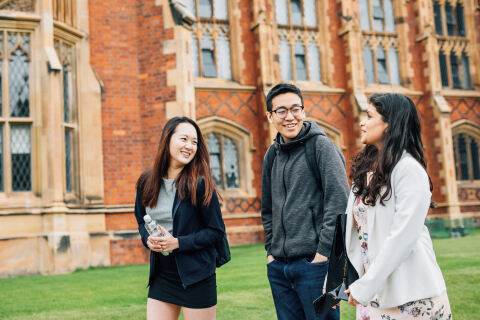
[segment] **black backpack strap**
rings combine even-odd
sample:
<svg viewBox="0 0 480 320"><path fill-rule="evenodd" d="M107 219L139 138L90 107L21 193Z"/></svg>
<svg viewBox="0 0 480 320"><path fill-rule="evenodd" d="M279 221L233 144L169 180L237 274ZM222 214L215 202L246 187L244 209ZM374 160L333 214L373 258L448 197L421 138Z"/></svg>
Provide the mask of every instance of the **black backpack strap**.
<svg viewBox="0 0 480 320"><path fill-rule="evenodd" d="M316 137L312 137L305 142L305 152L306 156L307 164L310 170L314 175L317 183L318 188L321 190L323 189L322 184L320 171L317 164L316 153Z"/></svg>
<svg viewBox="0 0 480 320"><path fill-rule="evenodd" d="M322 190L322 184L321 175L318 167L316 155L316 145L317 137L312 137L305 142L305 151L306 155L307 163L312 173L314 173L319 189ZM346 166L345 158L341 152L335 144L334 145L335 149L338 154L342 160L344 167ZM330 140L329 142L333 144Z"/></svg>
<svg viewBox="0 0 480 320"><path fill-rule="evenodd" d="M269 169L270 174L273 166L273 163L277 155L277 151L278 145L275 143L269 147L265 155L264 161L266 162L267 166Z"/></svg>

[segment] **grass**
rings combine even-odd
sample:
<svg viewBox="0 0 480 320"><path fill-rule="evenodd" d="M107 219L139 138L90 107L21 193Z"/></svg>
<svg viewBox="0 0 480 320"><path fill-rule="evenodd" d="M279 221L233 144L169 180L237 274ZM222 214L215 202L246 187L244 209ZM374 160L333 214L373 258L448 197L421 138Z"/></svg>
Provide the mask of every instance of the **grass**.
<svg viewBox="0 0 480 320"><path fill-rule="evenodd" d="M81 270L66 275L34 276L0 279L0 319L16 320L31 319L90 319L144 319L146 306L148 265L132 265ZM217 319L275 319L275 312L266 274L265 255L262 245L232 247L232 261L217 270L218 302ZM448 293L455 320L480 319L480 307L478 303L480 295L480 256L479 252L480 238L480 234L463 238L434 240L434 246L439 263L447 283ZM354 308L342 303L341 319L355 320Z"/></svg>

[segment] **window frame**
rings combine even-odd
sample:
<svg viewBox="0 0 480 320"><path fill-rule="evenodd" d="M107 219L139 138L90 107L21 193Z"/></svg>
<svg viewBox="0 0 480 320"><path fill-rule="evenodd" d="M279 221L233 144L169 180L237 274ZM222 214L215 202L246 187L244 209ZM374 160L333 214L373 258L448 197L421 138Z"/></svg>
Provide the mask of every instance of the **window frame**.
<svg viewBox="0 0 480 320"><path fill-rule="evenodd" d="M79 181L79 124L78 89L77 50L77 42L75 37L66 37L57 31L54 36L54 45L61 67L59 81L61 95L60 96L62 115L61 128L62 126L62 154L64 161L62 161L63 190L65 202L75 202L79 197L80 182ZM64 116L65 112L64 95L64 65L65 59L69 59L63 51L61 44L71 46L72 54L69 62L72 84L72 101L70 102L72 106L71 115L71 121L66 122ZM69 191L67 187L66 142L66 131L70 131L72 135L70 138L71 142L70 150L71 154L71 190ZM57 41L60 45L59 49L56 47Z"/></svg>
<svg viewBox="0 0 480 320"><path fill-rule="evenodd" d="M367 5L369 29L362 29L362 25L359 25L361 31L362 43L361 53L364 70L365 86L402 86L403 72L404 72L401 67L401 57L402 53L400 49L400 41L399 32L395 22L395 15L396 7L394 1L392 1L392 13L394 32L386 31L387 27L387 14L385 11L385 7L384 0L378 0L383 13L382 26L382 31L376 31L375 29L373 7L373 0L365 0ZM380 60L385 60L385 71L388 78L388 83L381 82L380 79L379 66ZM393 63L391 60L395 58L390 53L391 47L396 51L396 62L398 78L398 84L395 84L396 80L391 71ZM369 46L372 59L372 70L367 70L367 66L365 62L365 52L367 44ZM367 82L367 73L373 73L374 78L374 82ZM384 59L379 59L377 53L379 48L383 49ZM361 11L360 2L358 2L358 10Z"/></svg>
<svg viewBox="0 0 480 320"><path fill-rule="evenodd" d="M4 36L2 46L8 50L7 54L1 53L2 82L1 86L2 94L2 113L0 116L0 124L2 132L2 151L3 163L2 167L3 171L3 189L0 193L0 199L21 198L30 196L38 193L38 186L39 182L35 170L38 166L38 151L35 144L38 138L36 128L36 119L38 104L34 93L36 80L38 75L35 72L35 62L37 58L34 48L36 39L35 30L38 26L37 21L26 21L19 20L15 21L0 21L0 31L7 35L7 37ZM28 33L30 37L29 42L29 55L28 59L29 63L29 117L14 117L10 116L10 101L9 74L4 71L9 69L9 63L10 50L8 49L8 32L21 33ZM13 191L13 187L11 141L11 125L30 125L30 190Z"/></svg>
<svg viewBox="0 0 480 320"><path fill-rule="evenodd" d="M255 150L252 133L247 129L231 120L217 116L213 116L196 120L206 140L207 134L212 133L223 135L232 140L236 144L238 155L239 189L219 189L218 192L225 198L236 198L257 197L256 192L252 185L252 181L254 178L254 173L252 167L252 157Z"/></svg>
<svg viewBox="0 0 480 320"><path fill-rule="evenodd" d="M302 14L302 21L301 25L293 24L292 21L291 0L285 0L287 7L287 24L280 24L277 20L276 6L274 2L274 12L273 14L277 31L278 42L286 41L289 49L289 59L290 64L289 69L291 73L291 79L283 79L281 62L278 58L279 72L281 81L289 81L310 82L325 85L326 81L323 58L324 54L320 45L321 31L321 19L319 19L319 8L322 4L321 1L314 1L315 5L315 12L316 26L311 26L307 25L305 11L305 0L300 0L300 7ZM305 67L306 80L298 80L296 60L297 55L296 50L297 43L301 44L304 50L303 59ZM319 80L311 80L315 76L311 75L310 55L309 51L312 43L315 44L318 57L318 72ZM279 51L278 57L280 58L281 54Z"/></svg>
<svg viewBox="0 0 480 320"><path fill-rule="evenodd" d="M477 152L480 152L480 126L472 122L464 120L460 120L452 125L452 142L454 158L455 175L457 183L465 184L466 183L480 183L480 179L474 179L473 167L471 151L471 146L470 141L473 139L477 144ZM459 153L458 140L460 135L464 135L466 141L465 141L467 156L468 179L462 180L461 161ZM476 160L478 161L477 165L480 169L480 157Z"/></svg>
<svg viewBox="0 0 480 320"><path fill-rule="evenodd" d="M215 1L211 0L211 17L209 18L200 17L199 8L199 0L192 0L195 7L193 13L196 19L196 21L192 27L192 42L196 41L196 48L197 52L196 56L197 60L192 62L198 67L198 78L211 79L234 80L234 71L232 55L232 29L230 15L231 7L230 0L225 0L226 4L227 15L227 19L219 19L215 18ZM230 78L219 78L219 59L217 55L218 51L217 44L218 38L223 34L224 34L229 45L230 61ZM203 55L202 40L205 33L208 33L213 44L212 52L215 65L215 77L206 77L204 70ZM209 31L210 29L221 28L226 26L227 30L223 33L217 31L213 31L217 38L212 37ZM206 27L211 24L211 28Z"/></svg>
<svg viewBox="0 0 480 320"><path fill-rule="evenodd" d="M472 90L473 86L470 53L469 47L471 46L466 27L467 23L465 15L465 3L456 0L453 7L451 2L434 0L432 7L432 13L435 20L439 16L435 12L435 7L438 7L440 11L439 25L441 25L441 30L437 30L437 22L435 21L435 30L434 35L437 41L437 64L439 72L439 82L440 88L458 90ZM446 9L448 4L452 9L452 15L455 20L454 30L454 34L450 35L448 31L447 14ZM454 76L452 59L455 55L460 86L455 83ZM458 7L461 6L463 16L461 22L462 30L459 29ZM446 68L445 70L440 62L442 53L445 56ZM466 69L463 64L465 63L464 56L467 58L468 65ZM448 79L448 86L443 82ZM461 35L462 31L465 34ZM465 69L468 72L467 76Z"/></svg>

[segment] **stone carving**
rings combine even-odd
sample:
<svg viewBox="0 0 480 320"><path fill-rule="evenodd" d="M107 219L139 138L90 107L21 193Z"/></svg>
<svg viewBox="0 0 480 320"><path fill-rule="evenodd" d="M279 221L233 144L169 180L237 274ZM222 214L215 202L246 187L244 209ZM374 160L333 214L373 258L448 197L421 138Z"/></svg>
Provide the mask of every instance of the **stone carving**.
<svg viewBox="0 0 480 320"><path fill-rule="evenodd" d="M34 4L34 0L2 0L4 1L0 1L0 10L20 11L27 12L34 12L35 10Z"/></svg>

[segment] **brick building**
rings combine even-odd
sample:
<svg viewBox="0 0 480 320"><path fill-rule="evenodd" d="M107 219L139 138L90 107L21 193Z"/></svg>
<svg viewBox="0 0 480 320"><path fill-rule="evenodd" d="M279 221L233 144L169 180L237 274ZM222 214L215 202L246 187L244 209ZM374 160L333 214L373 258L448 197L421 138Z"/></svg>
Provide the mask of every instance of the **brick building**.
<svg viewBox="0 0 480 320"><path fill-rule="evenodd" d="M141 245L133 216L134 186L138 175L151 165L163 125L172 116L185 115L197 120L208 142L214 176L223 198L223 212L231 244L259 243L264 239L260 215L261 163L275 132L265 118L265 93L280 80L294 82L303 90L307 117L318 122L349 160L360 148L358 123L365 115L368 95L377 92L395 92L407 94L417 105L421 118L429 172L434 184L433 198L439 206L430 213L430 218L480 218L480 2L472 0L105 0L11 0L0 2L1 107L0 112L0 276L66 272L90 266L147 262L148 252Z"/></svg>

